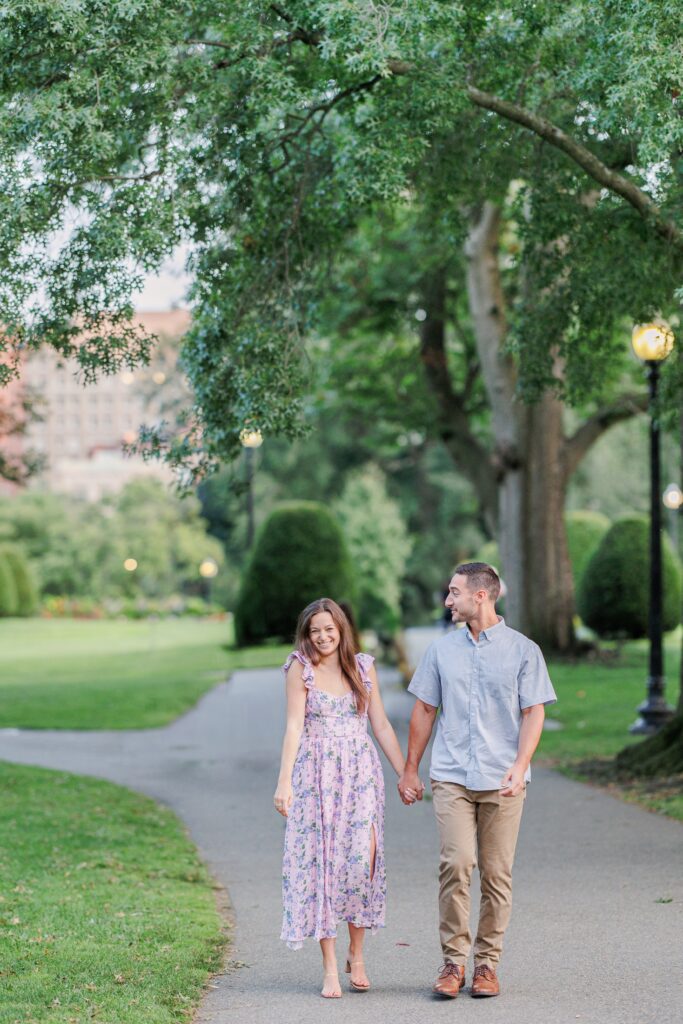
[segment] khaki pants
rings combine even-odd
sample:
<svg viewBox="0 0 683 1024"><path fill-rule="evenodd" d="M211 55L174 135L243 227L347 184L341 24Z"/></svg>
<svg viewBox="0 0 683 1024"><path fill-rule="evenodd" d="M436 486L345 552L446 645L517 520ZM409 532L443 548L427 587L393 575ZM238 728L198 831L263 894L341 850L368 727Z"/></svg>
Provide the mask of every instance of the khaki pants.
<svg viewBox="0 0 683 1024"><path fill-rule="evenodd" d="M470 885L472 870L478 863L481 885L481 900L479 924L474 947L475 965L486 964L495 969L500 959L503 936L510 919L512 900L512 867L526 791L515 797L502 797L498 790L474 791L457 784L432 781L433 799L440 840L439 895L440 937L444 960L465 966L472 942L469 926L470 906Z"/></svg>

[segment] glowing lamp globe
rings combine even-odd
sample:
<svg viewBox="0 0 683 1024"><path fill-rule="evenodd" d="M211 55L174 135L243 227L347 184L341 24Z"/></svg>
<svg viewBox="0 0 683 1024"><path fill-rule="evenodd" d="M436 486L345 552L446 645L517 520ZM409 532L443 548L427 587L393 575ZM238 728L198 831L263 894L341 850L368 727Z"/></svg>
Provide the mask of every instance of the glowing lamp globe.
<svg viewBox="0 0 683 1024"><path fill-rule="evenodd" d="M246 428L241 431L240 436L241 443L244 447L254 449L260 447L263 442L263 437L260 431L256 429L248 429Z"/></svg>
<svg viewBox="0 0 683 1024"><path fill-rule="evenodd" d="M674 334L670 327L663 323L648 323L634 326L632 334L632 347L637 357L646 362L658 362L664 360L672 351L674 344Z"/></svg>
<svg viewBox="0 0 683 1024"><path fill-rule="evenodd" d="M662 499L665 506L669 509L675 511L683 506L683 492L677 484L671 483L666 488L663 494Z"/></svg>

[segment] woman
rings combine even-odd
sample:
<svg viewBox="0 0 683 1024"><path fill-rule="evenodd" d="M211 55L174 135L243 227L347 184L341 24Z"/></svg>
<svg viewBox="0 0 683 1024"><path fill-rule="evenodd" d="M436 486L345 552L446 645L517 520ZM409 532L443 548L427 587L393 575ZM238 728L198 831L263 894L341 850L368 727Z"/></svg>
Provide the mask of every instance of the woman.
<svg viewBox="0 0 683 1024"><path fill-rule="evenodd" d="M366 992L370 987L363 961L363 943L366 927L374 932L384 924L385 899L384 828L384 784L379 756L367 733L368 718L377 741L399 777L405 762L393 729L385 713L371 655L356 653L351 626L340 606L331 599L321 598L305 608L298 621L295 650L286 661L287 720L279 779L274 798L275 807L287 820L283 869L284 918L281 938L293 949L300 949L306 937L320 940L324 972L322 996L335 999L341 996L335 949L337 920L348 922L349 940L346 968L353 990ZM406 793L408 803L414 802L415 792Z"/></svg>

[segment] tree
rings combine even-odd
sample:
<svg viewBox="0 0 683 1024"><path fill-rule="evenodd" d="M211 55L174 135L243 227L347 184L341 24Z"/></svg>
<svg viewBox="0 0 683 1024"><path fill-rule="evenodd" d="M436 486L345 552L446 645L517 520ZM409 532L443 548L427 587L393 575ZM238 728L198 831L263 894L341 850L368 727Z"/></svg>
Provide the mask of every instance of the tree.
<svg viewBox="0 0 683 1024"><path fill-rule="evenodd" d="M612 426L642 410L645 399L630 385L625 346L615 352L610 373L604 376L600 404L584 402L585 416L571 429L560 396L546 390L534 404L526 405L517 398L519 367L508 351L514 337L514 327L502 323L504 309L516 302L530 268L520 257L509 259L519 231L514 199L502 205L491 248L485 250L480 270L491 286L485 298L477 298L469 285L472 259L466 256L467 228L444 202L437 213L416 203L384 214L365 226L343 246L318 321L323 340L313 357L325 366L324 391L340 391L361 416L380 402L385 419L440 439L457 467L474 488L489 535L499 537L504 575L510 583L506 609L511 621L550 648L565 649L572 644L573 585L563 513L570 477L595 442ZM620 307L615 294L602 296L601 315L617 317ZM495 308L497 325L482 325L481 309ZM585 289L581 267L587 259L578 259L573 285ZM418 387L413 378L421 361L427 387ZM454 248L451 235L459 228L464 244ZM389 386L380 384L390 366L393 371Z"/></svg>
<svg viewBox="0 0 683 1024"><path fill-rule="evenodd" d="M563 434L559 396L585 402L614 359L618 320L670 307L680 255L675 154L682 134L676 91L681 62L676 18L667 0L610 5L507 2L457 5L428 0L376 5L299 0L286 6L251 0L216 9L215 5L141 0L119 4L57 5L59 17L47 17L39 0L28 0L6 18L0 96L4 98L2 153L5 288L0 309L10 347L48 341L78 357L87 375L146 357L150 342L127 327L128 298L140 270L158 263L181 235L191 239L196 316L184 353L197 401L185 435L169 439L169 457L193 466L195 470L238 451L240 432L248 422L267 432L299 432L306 365L300 356L327 282L329 264L348 231L378 203L428 193L432 212L450 206L444 229L454 248L466 239L467 289L482 376L492 411L490 443L470 434L460 398L444 372L443 265L432 264L424 286L423 354L439 404L443 433L467 441L458 447L493 527L498 529L514 622L553 647L571 643L571 581L560 510L569 475L597 430L632 410L632 403L602 403L577 435ZM501 256L515 182L520 182L515 228L519 256L513 288L506 290ZM45 240L76 210L79 224L55 256ZM90 340L75 344L84 326Z"/></svg>
<svg viewBox="0 0 683 1024"><path fill-rule="evenodd" d="M143 479L132 481L120 494L92 504L64 496L25 492L0 502L0 541L24 551L41 596L89 597L97 601L124 596L162 598L180 592L196 592L200 585L199 565L208 556L221 567L223 563L222 545L206 533L206 526L199 514L199 503L194 497L182 499L168 492L159 481ZM139 565L135 572L127 572L123 564L127 558L134 558Z"/></svg>
<svg viewBox="0 0 683 1024"><path fill-rule="evenodd" d="M397 503L388 495L383 474L375 467L368 467L349 476L341 496L334 509L344 532L356 578L358 617L361 628L372 628L391 636L401 622L401 584L411 547L411 542Z"/></svg>
<svg viewBox="0 0 683 1024"><path fill-rule="evenodd" d="M22 485L33 475L41 469L44 463L43 457L36 451L26 448L23 439L30 423L40 418L39 404L23 385L13 382L4 394L0 390L0 478L13 484ZM0 354L3 345L0 341Z"/></svg>

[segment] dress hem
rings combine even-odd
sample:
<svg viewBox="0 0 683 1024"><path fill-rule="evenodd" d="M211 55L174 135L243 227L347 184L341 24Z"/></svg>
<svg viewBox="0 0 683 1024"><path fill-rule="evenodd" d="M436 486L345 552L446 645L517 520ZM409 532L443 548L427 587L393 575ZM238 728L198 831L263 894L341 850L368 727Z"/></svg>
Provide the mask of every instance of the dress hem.
<svg viewBox="0 0 683 1024"><path fill-rule="evenodd" d="M294 939L287 938L285 935L281 935L281 940L285 942L288 948L296 951L301 949L306 939L312 939L319 942L322 939L337 939L337 929L331 934L320 933L316 932ZM378 924L370 925L360 924L356 925L352 919L342 918L339 921L353 924L357 927L366 929L373 936L377 934L380 929L385 927L384 921Z"/></svg>

